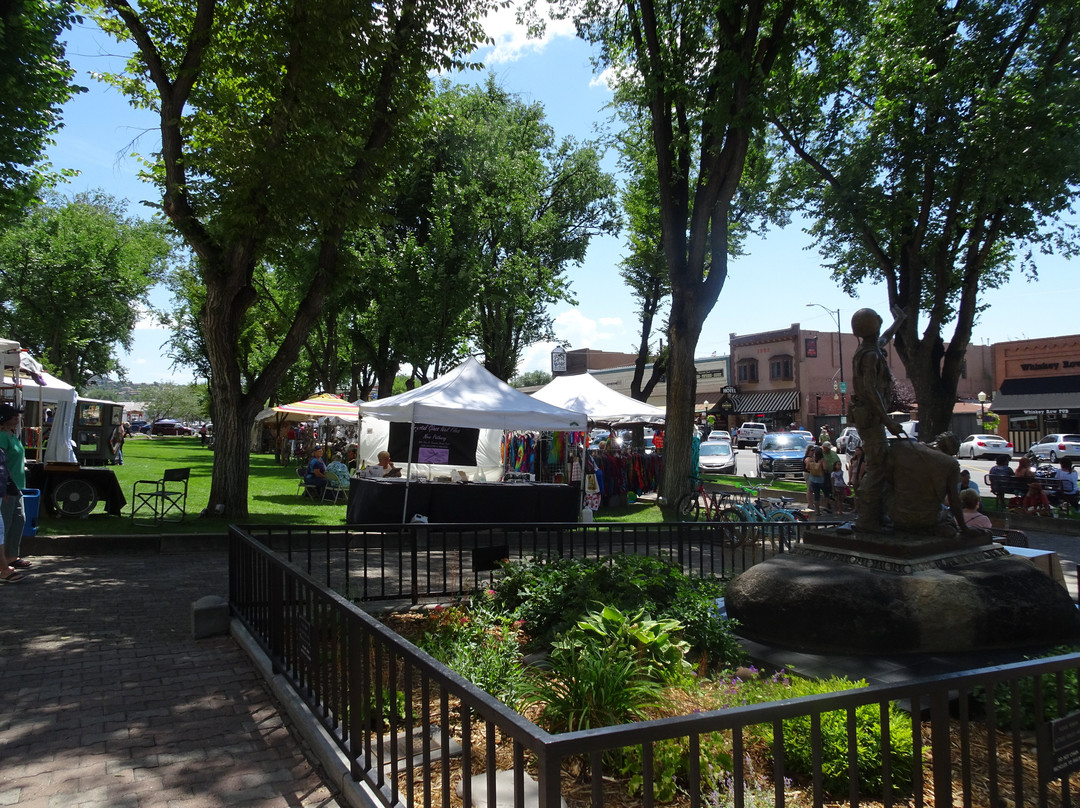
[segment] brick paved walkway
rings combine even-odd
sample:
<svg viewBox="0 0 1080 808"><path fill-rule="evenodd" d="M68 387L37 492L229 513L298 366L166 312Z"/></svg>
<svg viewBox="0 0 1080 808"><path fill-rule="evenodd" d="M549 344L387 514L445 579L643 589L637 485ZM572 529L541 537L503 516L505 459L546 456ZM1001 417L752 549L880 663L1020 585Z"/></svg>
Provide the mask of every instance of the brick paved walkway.
<svg viewBox="0 0 1080 808"><path fill-rule="evenodd" d="M339 804L301 750L248 658L228 636L194 641L190 629L190 604L203 595L227 595L227 556L222 550L192 554L107 555L33 558L35 565L25 582L0 585L0 693L0 806L136 808L211 808L218 806L334 808Z"/></svg>

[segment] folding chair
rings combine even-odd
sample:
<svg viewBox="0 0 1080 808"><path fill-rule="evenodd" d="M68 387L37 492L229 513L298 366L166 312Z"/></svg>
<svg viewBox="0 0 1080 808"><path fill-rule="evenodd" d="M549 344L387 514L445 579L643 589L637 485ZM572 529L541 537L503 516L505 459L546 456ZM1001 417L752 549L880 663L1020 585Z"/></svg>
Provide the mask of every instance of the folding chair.
<svg viewBox="0 0 1080 808"><path fill-rule="evenodd" d="M350 476L348 468L342 463L337 460L328 465L326 473L327 483L323 490L322 501L329 499L336 504L340 496L349 492L350 486Z"/></svg>
<svg viewBox="0 0 1080 808"><path fill-rule="evenodd" d="M166 469L161 480L140 480L133 483L132 500L132 524L138 523L140 519L149 524L159 525L165 522L182 522L186 515L186 502L190 472L190 468Z"/></svg>
<svg viewBox="0 0 1080 808"><path fill-rule="evenodd" d="M306 479L306 466L300 466L296 468L296 473L299 479L298 482L297 495L309 496L313 499L318 499L318 486L308 483Z"/></svg>

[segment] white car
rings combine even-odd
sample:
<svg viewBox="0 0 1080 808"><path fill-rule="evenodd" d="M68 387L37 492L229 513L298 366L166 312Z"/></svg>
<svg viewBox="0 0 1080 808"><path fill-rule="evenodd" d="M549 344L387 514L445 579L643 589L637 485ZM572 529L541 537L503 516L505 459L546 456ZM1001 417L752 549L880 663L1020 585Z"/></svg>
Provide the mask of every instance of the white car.
<svg viewBox="0 0 1080 808"><path fill-rule="evenodd" d="M699 474L725 474L734 475L736 471L736 453L729 442L708 440L701 445L699 455Z"/></svg>
<svg viewBox="0 0 1080 808"><path fill-rule="evenodd" d="M836 441L836 449L839 454L843 454L849 451L853 451L861 442L856 428L852 426L847 426L841 432Z"/></svg>
<svg viewBox="0 0 1080 808"><path fill-rule="evenodd" d="M972 459L984 457L996 458L1000 456L1011 458L1013 450L1013 444L997 435L989 434L975 434L967 436L961 443L958 453L959 458L968 458Z"/></svg>
<svg viewBox="0 0 1080 808"><path fill-rule="evenodd" d="M1046 436L1029 447L1028 455L1047 460L1054 464L1062 458L1080 459L1080 434L1068 434L1054 433Z"/></svg>
<svg viewBox="0 0 1080 808"><path fill-rule="evenodd" d="M729 444L733 441L729 432L725 430L712 430L708 436L707 441L723 441Z"/></svg>

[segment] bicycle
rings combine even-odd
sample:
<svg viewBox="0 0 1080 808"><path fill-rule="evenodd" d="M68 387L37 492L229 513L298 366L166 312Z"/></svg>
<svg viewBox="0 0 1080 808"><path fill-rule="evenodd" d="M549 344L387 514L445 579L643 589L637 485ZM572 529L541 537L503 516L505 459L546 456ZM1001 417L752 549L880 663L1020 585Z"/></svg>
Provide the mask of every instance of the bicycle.
<svg viewBox="0 0 1080 808"><path fill-rule="evenodd" d="M704 511L706 521L715 521L722 508L721 502L729 496L727 493L719 491L710 491L705 488L701 478L691 475L690 479L697 483L697 489L683 496L677 503L676 511L682 521L700 521L702 511Z"/></svg>

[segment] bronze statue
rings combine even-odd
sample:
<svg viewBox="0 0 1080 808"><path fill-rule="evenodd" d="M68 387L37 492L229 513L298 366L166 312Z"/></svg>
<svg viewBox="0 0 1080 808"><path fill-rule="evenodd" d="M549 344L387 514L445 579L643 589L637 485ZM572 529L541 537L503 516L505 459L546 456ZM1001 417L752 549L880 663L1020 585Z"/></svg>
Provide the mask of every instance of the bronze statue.
<svg viewBox="0 0 1080 808"><path fill-rule="evenodd" d="M954 459L959 444L950 432L938 436L936 448L907 439L888 441L885 430L899 437L903 435L902 426L887 413L892 391L892 378L884 348L906 316L903 310L893 307L894 322L884 334L880 334L882 319L874 310L863 308L852 316L852 331L861 341L853 359L853 390L849 411L861 438L865 459L865 472L859 487L858 511L853 530L868 533L888 533L896 530L911 533L953 536L959 531L966 534L974 532L966 527L959 499L959 465ZM948 511L943 510L942 502L948 502ZM951 512L955 525L947 518Z"/></svg>
<svg viewBox="0 0 1080 808"><path fill-rule="evenodd" d="M904 311L894 308L895 321L884 335L880 334L882 319L874 310L865 308L857 311L852 317L852 331L861 341L852 361L852 394L849 406L849 412L861 438L865 459L865 472L859 487L858 513L854 529L863 532L886 532L883 503L886 480L888 447L885 432L886 427L893 435L901 435L901 424L888 415L888 406L892 393L892 375L883 349L904 318Z"/></svg>

